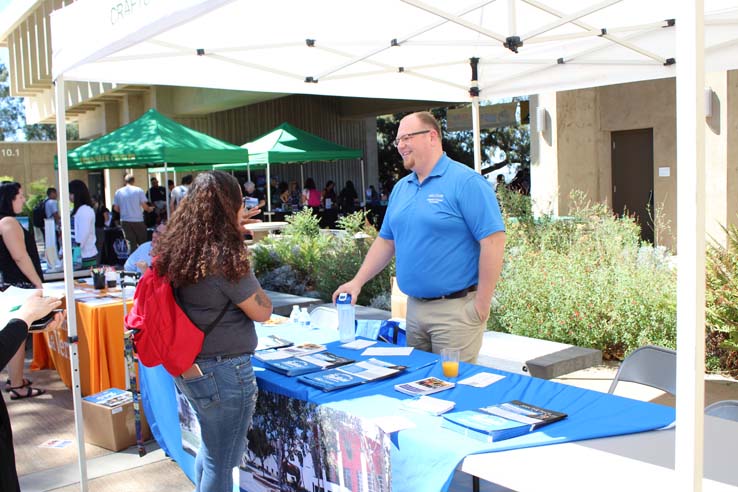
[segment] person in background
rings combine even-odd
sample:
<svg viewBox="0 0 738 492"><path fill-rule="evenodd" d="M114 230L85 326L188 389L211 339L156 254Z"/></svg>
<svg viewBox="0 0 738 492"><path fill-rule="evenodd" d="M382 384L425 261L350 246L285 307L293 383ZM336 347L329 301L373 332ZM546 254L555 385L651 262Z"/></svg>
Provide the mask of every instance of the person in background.
<svg viewBox="0 0 738 492"><path fill-rule="evenodd" d="M277 177L272 176L270 182L270 189L271 207L272 211L281 207L281 202L280 195L281 193L280 188L280 184Z"/></svg>
<svg viewBox="0 0 738 492"><path fill-rule="evenodd" d="M147 193L148 200L154 207L154 225L159 223L164 215L166 215L166 191L164 187L159 185L158 179L155 177L151 177L150 182L150 187Z"/></svg>
<svg viewBox="0 0 738 492"><path fill-rule="evenodd" d="M98 264L102 264L102 259L105 237L105 228L109 226L111 218L110 212L107 208L99 195L94 195L92 198L92 206L95 213L95 232L96 240L95 245L98 251L97 262Z"/></svg>
<svg viewBox="0 0 738 492"><path fill-rule="evenodd" d="M14 318L9 321L4 327L0 328L0 366L7 364L25 343L31 323L46 316L62 302L58 299L41 296L41 292L37 291L34 295L28 298L14 314ZM12 429L4 399L0 398L0 490L8 492L20 490L16 466L13 443ZM64 318L64 312L55 314L53 320L42 331L48 331L61 328Z"/></svg>
<svg viewBox="0 0 738 492"><path fill-rule="evenodd" d="M96 246L97 240L95 230L95 226L96 218L88 188L85 183L80 180L74 180L69 183L70 200L74 203L72 212L73 220L72 230L73 232L73 239L80 247L82 259L82 268L88 268L93 267L97 265L98 250Z"/></svg>
<svg viewBox="0 0 738 492"><path fill-rule="evenodd" d="M324 189L322 193L321 202L323 207L327 210L331 209L336 206L337 197L335 189L335 184L333 180L329 180L326 184Z"/></svg>
<svg viewBox="0 0 738 492"><path fill-rule="evenodd" d="M53 218L55 222L55 228L57 232L57 246L59 243L59 236L61 220L60 218L58 204L58 196L57 191L54 187L49 187L46 192L47 198L44 206L45 218ZM45 236L45 227L43 230Z"/></svg>
<svg viewBox="0 0 738 492"><path fill-rule="evenodd" d="M22 288L42 288L43 276L38 252L33 234L22 227L15 217L22 212L26 199L20 183L14 182L2 182L0 186L0 240L0 274L2 274L2 283ZM25 338L16 351L3 365L7 364L8 378L4 386L4 390L11 393L11 399L18 399L38 396L45 393L43 389L31 387L32 381L24 377Z"/></svg>
<svg viewBox="0 0 738 492"><path fill-rule="evenodd" d="M257 397L257 386L250 358L258 343L254 322L269 320L273 308L270 299L262 289L251 268L248 249L243 240L244 225L254 220L243 205L241 189L236 179L230 175L219 171L208 171L198 175L180 209L169 221L167 231L159 239L152 252L155 259L152 268L160 275L166 275L178 293L181 307L197 327L207 326L226 308L221 320L204 339L201 351L192 367L173 380L192 406L201 428L201 444L195 460L194 483L197 491L230 492L233 486L233 469L239 465L247 443L247 432L251 424Z"/></svg>
<svg viewBox="0 0 738 492"><path fill-rule="evenodd" d="M395 142L406 169L411 172L397 183L390 196L388 208L378 236L372 245L361 267L352 280L338 287L333 295L334 302L339 293L346 292L352 294L352 302L356 301L363 285L383 269L395 255L398 286L408 295L407 316L407 345L438 354L443 347L459 349L462 361L475 362L480 350L493 295L502 266L505 239L504 224L493 188L484 177L463 164L453 161L443 152L441 127L430 112L420 112L408 115L401 120Z"/></svg>
<svg viewBox="0 0 738 492"><path fill-rule="evenodd" d="M181 185L173 189L170 194L170 208L172 214L176 210L180 203L186 196L192 184L193 180L192 175L185 175L181 181Z"/></svg>
<svg viewBox="0 0 738 492"><path fill-rule="evenodd" d="M151 212L155 208L147 203L146 195L141 188L135 186L135 178L131 173L125 176L125 186L117 190L114 197L113 209L120 214L120 220L123 231L124 237L128 244L129 252L134 251L139 245L147 240L147 233L143 215L143 211Z"/></svg>
<svg viewBox="0 0 738 492"><path fill-rule="evenodd" d="M301 200L301 205L310 207L313 211L314 215L318 215L318 213L321 203L321 193L316 189L316 185L314 181L311 177L308 177L305 182L305 188L302 195Z"/></svg>
<svg viewBox="0 0 738 492"><path fill-rule="evenodd" d="M142 244L132 253L128 257L124 265L124 271L135 271L144 274L151 264L152 260L151 251L162 234L166 232L166 222L161 222L154 230L152 236L152 241L146 242Z"/></svg>
<svg viewBox="0 0 738 492"><path fill-rule="evenodd" d="M340 210L342 214L349 214L356 211L358 202L358 195L352 181L347 180L345 186L341 191L338 198Z"/></svg>
<svg viewBox="0 0 738 492"><path fill-rule="evenodd" d="M266 202L263 193L257 189L254 183L250 181L246 181L244 184L244 203L247 209L256 208L262 209ZM260 212L253 217L260 220L263 220L263 213Z"/></svg>
<svg viewBox="0 0 738 492"><path fill-rule="evenodd" d="M298 189L297 181L289 181L289 188L282 193L281 197L283 204L283 208L286 210L298 210L300 203L301 195Z"/></svg>
<svg viewBox="0 0 738 492"><path fill-rule="evenodd" d="M379 201L379 195L374 185L370 185L366 191L366 202L367 206L371 206L378 205Z"/></svg>

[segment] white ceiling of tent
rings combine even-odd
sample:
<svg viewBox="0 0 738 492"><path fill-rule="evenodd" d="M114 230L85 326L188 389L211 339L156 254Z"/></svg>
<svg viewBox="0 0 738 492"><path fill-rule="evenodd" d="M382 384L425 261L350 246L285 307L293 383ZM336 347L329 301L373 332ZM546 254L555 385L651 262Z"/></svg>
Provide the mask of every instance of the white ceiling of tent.
<svg viewBox="0 0 738 492"><path fill-rule="evenodd" d="M139 3L130 11L115 13L105 1L81 0L53 14L54 77L62 73L70 80L179 85L270 92L453 101L467 101L471 75L469 58L478 56L481 97L488 99L675 76L675 67L666 61L676 58L673 28L668 20L675 18L674 0L478 0L474 1L412 0L378 0L359 2L342 0L253 2L249 1L159 0ZM706 0L706 61L708 70L738 68L738 57L729 55L738 41L738 0ZM502 44L511 34L521 37L523 44L516 54ZM318 83L304 82L310 76Z"/></svg>

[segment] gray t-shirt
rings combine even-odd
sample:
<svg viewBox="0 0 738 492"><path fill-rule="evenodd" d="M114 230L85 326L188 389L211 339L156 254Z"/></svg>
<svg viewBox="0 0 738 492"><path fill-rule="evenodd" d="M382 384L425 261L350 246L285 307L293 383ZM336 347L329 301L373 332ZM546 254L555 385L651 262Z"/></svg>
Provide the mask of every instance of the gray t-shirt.
<svg viewBox="0 0 738 492"><path fill-rule="evenodd" d="M237 305L254 294L260 285L251 271L237 282L231 282L219 276L208 277L196 284L185 286L179 289L179 298L188 316L199 328L204 329L217 318L230 298L231 303L220 321L205 338L199 357L206 357L240 355L246 353L252 354L257 346L258 341L253 322Z"/></svg>

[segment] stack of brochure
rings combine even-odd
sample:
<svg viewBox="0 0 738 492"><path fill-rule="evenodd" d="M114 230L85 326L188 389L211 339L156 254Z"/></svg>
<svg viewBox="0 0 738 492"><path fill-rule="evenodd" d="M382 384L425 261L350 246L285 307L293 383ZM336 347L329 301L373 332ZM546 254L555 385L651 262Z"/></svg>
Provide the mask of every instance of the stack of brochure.
<svg viewBox="0 0 738 492"><path fill-rule="evenodd" d="M394 376L407 368L404 366L394 365L375 358L365 360L326 371L308 374L298 378L299 381L326 391L331 391L363 384L370 381L378 380Z"/></svg>
<svg viewBox="0 0 738 492"><path fill-rule="evenodd" d="M296 376L324 370L352 363L354 360L337 355L326 351L311 354L272 360L262 360L262 363L269 369L288 376Z"/></svg>
<svg viewBox="0 0 738 492"><path fill-rule="evenodd" d="M445 421L442 426L486 442L494 442L512 438L532 432L541 427L566 418L566 413L550 410L519 401L515 400L478 409L451 413L444 416Z"/></svg>

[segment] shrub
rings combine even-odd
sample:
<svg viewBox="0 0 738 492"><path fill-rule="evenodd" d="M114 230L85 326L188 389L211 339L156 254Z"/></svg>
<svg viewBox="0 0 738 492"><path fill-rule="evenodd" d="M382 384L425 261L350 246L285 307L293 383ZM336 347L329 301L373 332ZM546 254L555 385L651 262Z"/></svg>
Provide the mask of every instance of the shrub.
<svg viewBox="0 0 738 492"><path fill-rule="evenodd" d="M732 374L738 374L738 316L738 243L738 228L731 226L725 230L727 247L723 247L714 241L707 247L706 256L706 313L707 335L706 350L709 364L712 358L714 365L718 365Z"/></svg>
<svg viewBox="0 0 738 492"><path fill-rule="evenodd" d="M289 224L283 229L282 235L266 238L252 248L252 264L256 276L262 284L283 292L300 295L315 288L318 268L323 256L327 253L332 238L320 234L319 219L312 213L311 209L306 208L301 211L286 218ZM286 282L288 278L295 283L290 285ZM280 271L275 276L274 271ZM289 270L282 269L286 266Z"/></svg>
<svg viewBox="0 0 738 492"><path fill-rule="evenodd" d="M323 258L319 267L320 273L316 287L322 299L331 299L333 292L342 284L350 280L359 269L373 241L377 235L377 231L367 223L364 211L358 211L339 220L337 225L347 232L343 237L335 238L333 246ZM394 259L388 266L370 281L365 284L357 301L361 305L370 305L373 298L391 291L391 278L394 274ZM359 237L355 237L360 233Z"/></svg>
<svg viewBox="0 0 738 492"><path fill-rule="evenodd" d="M494 330L601 349L605 358L620 358L639 346L649 343L670 347L675 347L676 309L676 276L668 261L664 261L665 252L647 253L640 247L639 228L631 219L614 217L604 204L589 204L581 194L573 195L572 219L558 222L549 217L536 221L532 225L518 222L508 226L509 244L501 279L498 284L490 325Z"/></svg>

